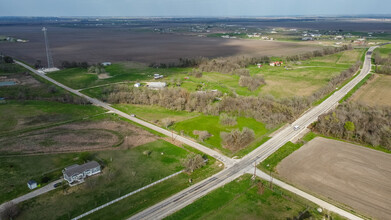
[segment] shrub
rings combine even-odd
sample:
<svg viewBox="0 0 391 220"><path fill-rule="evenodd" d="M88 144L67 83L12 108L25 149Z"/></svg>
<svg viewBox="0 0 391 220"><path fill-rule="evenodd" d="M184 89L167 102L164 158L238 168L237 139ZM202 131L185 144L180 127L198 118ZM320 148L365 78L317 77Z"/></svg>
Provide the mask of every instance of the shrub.
<svg viewBox="0 0 391 220"><path fill-rule="evenodd" d="M219 118L220 124L227 126L233 126L237 124L236 117L232 116L229 116L229 115L225 113L221 113Z"/></svg>
<svg viewBox="0 0 391 220"><path fill-rule="evenodd" d="M248 128L244 127L241 132L239 129L232 130L230 133L225 132L221 132L221 136L223 145L224 147L229 149L232 151L237 151L244 148L245 147L255 139L255 136L254 131Z"/></svg>
<svg viewBox="0 0 391 220"><path fill-rule="evenodd" d="M262 76L258 76L260 75L254 77L246 76L242 75L239 80L239 85L244 87L248 87L249 90L252 91L256 90L259 86L266 84L265 81Z"/></svg>
<svg viewBox="0 0 391 220"><path fill-rule="evenodd" d="M196 169L203 167L205 165L205 161L201 155L200 154L190 153L182 162L183 166L185 167L185 171L188 172L192 172Z"/></svg>
<svg viewBox="0 0 391 220"><path fill-rule="evenodd" d="M194 135L198 135L198 139L201 141L205 141L206 140L212 136L208 131L202 131L194 130L193 133Z"/></svg>
<svg viewBox="0 0 391 220"><path fill-rule="evenodd" d="M162 121L162 125L167 128L168 128L168 127L173 125L175 121L169 118L164 118Z"/></svg>

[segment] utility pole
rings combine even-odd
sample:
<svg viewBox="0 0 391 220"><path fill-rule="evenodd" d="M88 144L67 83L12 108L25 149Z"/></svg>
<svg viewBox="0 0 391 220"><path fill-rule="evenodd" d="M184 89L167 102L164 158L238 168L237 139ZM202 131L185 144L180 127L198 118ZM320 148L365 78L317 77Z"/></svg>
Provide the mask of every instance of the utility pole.
<svg viewBox="0 0 391 220"><path fill-rule="evenodd" d="M44 32L45 44L46 50L47 62L47 66L48 68L52 68L54 67L53 60L49 46L49 44L47 34L47 28L45 27L43 27L42 30Z"/></svg>
<svg viewBox="0 0 391 220"><path fill-rule="evenodd" d="M257 179L256 178L256 162L254 162L254 169L253 180Z"/></svg>

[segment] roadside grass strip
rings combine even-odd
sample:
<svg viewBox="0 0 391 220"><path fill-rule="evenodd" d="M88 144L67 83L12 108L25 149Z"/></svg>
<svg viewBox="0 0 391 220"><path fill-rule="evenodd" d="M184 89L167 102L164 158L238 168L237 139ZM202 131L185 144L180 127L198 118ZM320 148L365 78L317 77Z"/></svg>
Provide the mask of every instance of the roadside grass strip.
<svg viewBox="0 0 391 220"><path fill-rule="evenodd" d="M137 193L153 186L166 180L178 175L184 171L182 170L180 171L175 173L168 176L164 178L154 182L141 188L131 192L127 194L109 202L98 207L87 212L72 219L72 220L76 220L80 219L97 211L113 204L124 199Z"/></svg>

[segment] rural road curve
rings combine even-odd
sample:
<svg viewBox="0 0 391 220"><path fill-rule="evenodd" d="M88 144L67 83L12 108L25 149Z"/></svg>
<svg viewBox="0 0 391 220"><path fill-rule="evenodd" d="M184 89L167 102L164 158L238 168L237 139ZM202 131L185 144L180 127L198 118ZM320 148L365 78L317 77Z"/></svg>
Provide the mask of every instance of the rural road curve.
<svg viewBox="0 0 391 220"><path fill-rule="evenodd" d="M261 162L289 141L304 132L306 127L317 120L318 116L325 113L334 108L338 105L338 101L342 98L370 72L371 68L371 55L376 46L370 48L366 54L362 70L358 75L339 90L320 104L308 111L293 123L294 127L297 125L301 127L295 131L291 125L287 127L276 134L270 139L256 149L239 160L234 160L206 147L178 135L174 134L174 138L199 150L210 155L223 162L227 166L224 170L184 190L141 212L134 215L129 219L161 219L172 214L188 205L197 199L250 171L254 169L253 165ZM130 120L149 128L169 136L173 135L171 132L131 116L125 113L113 108L106 103L87 96L56 81L39 72L23 63L17 61L18 64L23 66L36 74L61 87L79 96L86 98L92 103L114 112ZM303 197L325 208L325 204L336 213L350 219L362 219L332 205L307 194ZM299 190L285 183L284 188L293 192Z"/></svg>

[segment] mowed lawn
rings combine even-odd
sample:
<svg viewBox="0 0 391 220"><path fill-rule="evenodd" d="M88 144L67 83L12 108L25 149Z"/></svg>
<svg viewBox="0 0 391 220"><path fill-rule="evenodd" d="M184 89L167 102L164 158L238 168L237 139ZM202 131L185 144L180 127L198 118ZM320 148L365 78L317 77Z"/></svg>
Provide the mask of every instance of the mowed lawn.
<svg viewBox="0 0 391 220"><path fill-rule="evenodd" d="M128 81L149 80L153 80L153 74L161 74L167 77L168 76L177 73L185 72L189 70L188 68L154 68L148 67L144 65L131 63L117 63L110 66L104 67L110 78L99 79L98 75L87 72L87 69L79 68L71 68L58 71L47 74L50 77L72 88L76 89L80 89L106 84Z"/></svg>
<svg viewBox="0 0 391 220"><path fill-rule="evenodd" d="M244 126L251 129L254 131L256 139L255 141L259 141L270 132L265 126L264 124L259 122L254 119L250 118L240 117L237 118L237 124L234 126L227 126L220 124L219 120L219 116L211 116L203 115L176 123L171 128L179 133L183 133L197 140L198 136L193 134L194 130L203 131L208 131L212 135L209 139L205 140L203 144L213 149L220 151L225 154L231 156L236 153L222 147L222 140L220 136L220 132L229 132L234 129L238 129L242 130Z"/></svg>
<svg viewBox="0 0 391 220"><path fill-rule="evenodd" d="M6 133L17 130L30 129L63 122L71 120L78 119L104 113L104 110L98 107L91 105L83 105L67 104L55 102L43 101L9 101L5 104L0 104L0 133Z"/></svg>
<svg viewBox="0 0 391 220"><path fill-rule="evenodd" d="M363 86L352 96L351 100L360 103L371 106L386 106L390 107L391 105L391 76L389 75L376 74L374 79L366 82L368 83Z"/></svg>
<svg viewBox="0 0 391 220"><path fill-rule="evenodd" d="M213 191L207 195L199 199L165 219L167 220L182 219L190 220L191 219L278 219L299 219L300 213L309 210L307 215L320 220L323 216L315 210L316 206L308 201L283 190L273 185L273 190L269 189L269 183L263 182L263 188L259 182L262 180L257 179L256 183L251 179L251 175L247 174Z"/></svg>
<svg viewBox="0 0 391 220"><path fill-rule="evenodd" d="M162 140L158 140L138 147L127 150L119 150L95 152L93 155L94 159L103 165L103 173L99 175L86 179L86 182L77 186L65 189L60 188L52 192L40 196L22 203L21 205L22 211L17 219L69 219L77 216L96 207L167 176L183 169L181 161L189 153L184 149L180 148ZM25 173L29 173L29 170L35 170L35 165L32 165L33 161L46 159L47 156L29 156L24 158L16 157L12 163L18 164ZM52 161L59 160L59 164L53 164L46 169L54 169L52 168L62 169L64 164L72 163L75 156L72 154L68 156L60 154L58 155L51 155ZM44 165L44 161L36 165ZM146 197L142 200L148 200L151 198ZM12 157L8 161L12 162ZM75 158L74 163L78 162ZM24 179L21 183L25 184ZM214 163L213 159L210 163ZM39 170L43 170L42 166Z"/></svg>

